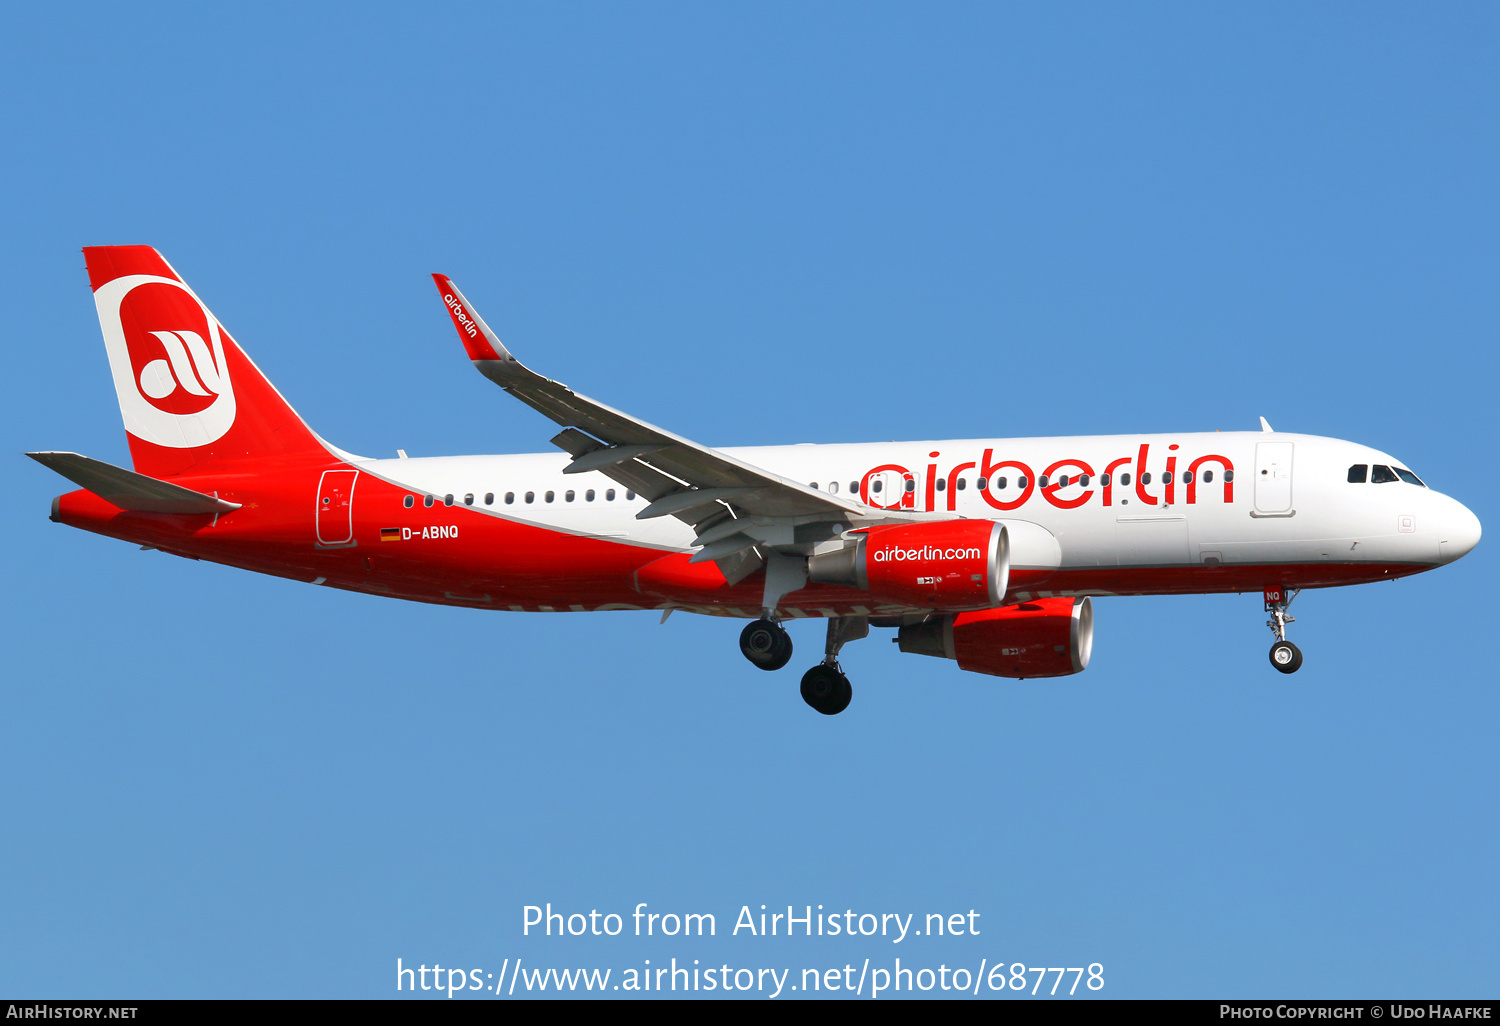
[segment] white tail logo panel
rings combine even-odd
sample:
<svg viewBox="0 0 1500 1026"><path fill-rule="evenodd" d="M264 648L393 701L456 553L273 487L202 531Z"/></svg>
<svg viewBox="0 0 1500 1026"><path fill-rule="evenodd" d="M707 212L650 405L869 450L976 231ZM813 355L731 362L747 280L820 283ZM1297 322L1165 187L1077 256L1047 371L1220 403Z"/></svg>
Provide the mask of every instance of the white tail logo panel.
<svg viewBox="0 0 1500 1026"><path fill-rule="evenodd" d="M95 301L126 431L150 443L173 448L192 448L208 444L222 437L235 422L236 404L224 354L220 326L212 314L186 285L173 279L152 275L129 275L107 282L95 292ZM136 375L120 307L132 290L146 284L166 285L182 291L201 312L206 326L207 340L200 331L178 326L145 332L162 344L167 358L148 361ZM213 399L205 408L189 413L174 412L157 404L180 391L188 395Z"/></svg>

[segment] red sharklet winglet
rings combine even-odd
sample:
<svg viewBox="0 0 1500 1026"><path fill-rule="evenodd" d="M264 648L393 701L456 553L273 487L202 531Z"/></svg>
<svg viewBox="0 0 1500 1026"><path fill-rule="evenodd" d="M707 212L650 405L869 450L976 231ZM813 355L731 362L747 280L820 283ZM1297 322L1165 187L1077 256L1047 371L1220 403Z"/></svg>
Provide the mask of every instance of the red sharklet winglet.
<svg viewBox="0 0 1500 1026"><path fill-rule="evenodd" d="M513 359L495 334L475 311L460 291L447 276L436 273L432 275L471 361L475 362Z"/></svg>

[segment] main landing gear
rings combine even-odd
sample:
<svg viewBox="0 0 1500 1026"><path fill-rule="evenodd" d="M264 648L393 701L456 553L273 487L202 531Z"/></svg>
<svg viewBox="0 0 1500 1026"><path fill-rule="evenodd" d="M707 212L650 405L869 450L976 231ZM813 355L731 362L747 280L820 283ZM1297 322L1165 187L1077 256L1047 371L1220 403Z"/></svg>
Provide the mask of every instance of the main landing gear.
<svg viewBox="0 0 1500 1026"><path fill-rule="evenodd" d="M755 666L766 671L780 670L790 660L793 650L792 640L784 628L773 620L763 617L752 622L743 629L740 638L740 648L745 657Z"/></svg>
<svg viewBox="0 0 1500 1026"><path fill-rule="evenodd" d="M836 715L848 707L852 698L852 685L838 664L837 657L844 644L868 636L869 626L867 617L829 618L824 661L807 671L802 678L800 689L804 701L817 712L826 715Z"/></svg>
<svg viewBox="0 0 1500 1026"><path fill-rule="evenodd" d="M1289 606L1301 589L1266 588L1264 592L1265 608L1272 616L1266 623L1277 639L1270 649L1269 656L1270 662L1278 671L1288 674L1296 672L1303 664L1303 655L1296 645L1286 640L1286 625L1296 620L1288 614Z"/></svg>
<svg viewBox="0 0 1500 1026"><path fill-rule="evenodd" d="M825 715L835 715L846 709L852 699L852 685L836 664L819 664L807 671L802 678L800 689L804 701L816 711Z"/></svg>
<svg viewBox="0 0 1500 1026"><path fill-rule="evenodd" d="M809 670L802 678L800 691L804 701L816 711L825 715L836 715L848 707L852 698L852 686L836 659L845 643L867 637L870 624L866 616L829 618L824 661ZM769 671L784 668L792 654L793 646L789 635L779 623L766 615L745 626L740 637L741 651L752 664L761 669Z"/></svg>

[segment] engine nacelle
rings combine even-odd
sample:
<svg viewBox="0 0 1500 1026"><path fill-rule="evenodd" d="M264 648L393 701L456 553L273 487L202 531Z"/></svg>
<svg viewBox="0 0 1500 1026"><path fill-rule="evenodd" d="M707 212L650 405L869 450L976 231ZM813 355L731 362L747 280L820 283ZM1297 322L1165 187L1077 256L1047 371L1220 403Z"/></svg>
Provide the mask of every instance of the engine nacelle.
<svg viewBox="0 0 1500 1026"><path fill-rule="evenodd" d="M1040 599L1011 606L938 617L919 624L901 627L897 639L900 651L955 659L963 670L1013 678L1056 677L1080 672L1088 666L1093 641L1093 612L1089 597Z"/></svg>
<svg viewBox="0 0 1500 1026"><path fill-rule="evenodd" d="M835 552L816 555L809 560L809 581L858 588L886 601L912 607L937 610L983 609L999 604L1007 590L1010 564L1008 535L1005 526L990 520L962 520L883 526L863 531L855 544Z"/></svg>

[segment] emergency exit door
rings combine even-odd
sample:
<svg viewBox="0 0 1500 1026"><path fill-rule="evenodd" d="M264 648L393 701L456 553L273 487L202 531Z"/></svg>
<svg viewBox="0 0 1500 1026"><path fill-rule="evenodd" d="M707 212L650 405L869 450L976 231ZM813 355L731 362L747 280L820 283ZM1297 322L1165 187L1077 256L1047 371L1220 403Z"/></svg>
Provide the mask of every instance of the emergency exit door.
<svg viewBox="0 0 1500 1026"><path fill-rule="evenodd" d="M1292 508L1292 478L1294 442L1259 442L1256 447L1256 458L1254 500L1256 511L1265 514L1288 513Z"/></svg>
<svg viewBox="0 0 1500 1026"><path fill-rule="evenodd" d="M868 482L868 501L870 505L896 509L906 504L906 491L907 479L905 475L897 471L885 470L870 475Z"/></svg>
<svg viewBox="0 0 1500 1026"><path fill-rule="evenodd" d="M356 480L359 472L355 470L330 470L323 473L319 484L316 515L316 530L318 546L353 546L352 497Z"/></svg>

